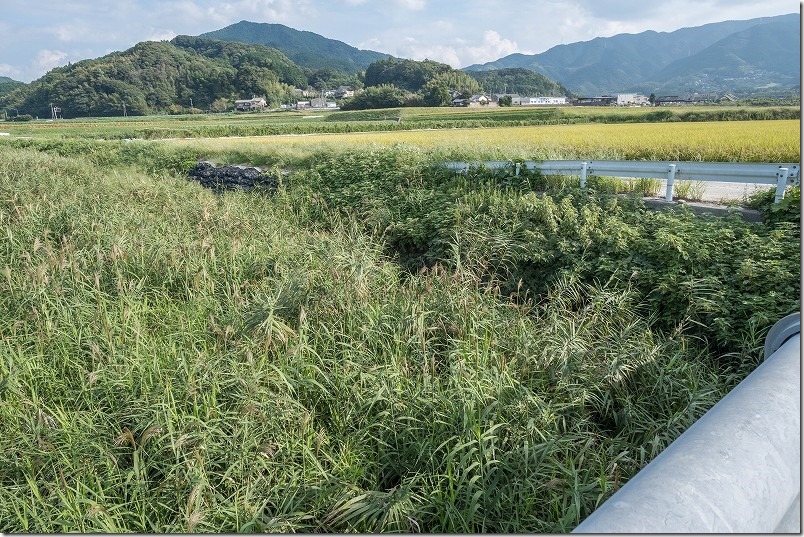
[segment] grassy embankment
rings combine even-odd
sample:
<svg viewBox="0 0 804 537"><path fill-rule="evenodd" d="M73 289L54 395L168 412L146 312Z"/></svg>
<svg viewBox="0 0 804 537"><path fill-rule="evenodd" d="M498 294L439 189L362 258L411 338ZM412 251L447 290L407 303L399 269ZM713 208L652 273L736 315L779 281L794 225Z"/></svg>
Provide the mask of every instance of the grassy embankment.
<svg viewBox="0 0 804 537"><path fill-rule="evenodd" d="M105 531L304 531L556 532L569 530L737 383L760 359L762 339L771 323L799 306L800 222L757 224L647 211L639 203L545 183L540 177L448 176L429 167L443 155L411 147L371 148L310 154L277 195L230 193L218 196L164 170L180 170L206 151L172 144L55 142L0 147L0 399L0 532ZM552 197L532 192L552 186Z"/></svg>

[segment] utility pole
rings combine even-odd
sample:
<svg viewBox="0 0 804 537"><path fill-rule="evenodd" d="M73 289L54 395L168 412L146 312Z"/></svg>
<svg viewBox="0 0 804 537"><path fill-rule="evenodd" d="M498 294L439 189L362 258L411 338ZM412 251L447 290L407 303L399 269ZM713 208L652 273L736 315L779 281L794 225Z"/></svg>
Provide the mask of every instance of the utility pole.
<svg viewBox="0 0 804 537"><path fill-rule="evenodd" d="M126 106L125 102L122 103L123 111L123 117L127 117Z"/></svg>

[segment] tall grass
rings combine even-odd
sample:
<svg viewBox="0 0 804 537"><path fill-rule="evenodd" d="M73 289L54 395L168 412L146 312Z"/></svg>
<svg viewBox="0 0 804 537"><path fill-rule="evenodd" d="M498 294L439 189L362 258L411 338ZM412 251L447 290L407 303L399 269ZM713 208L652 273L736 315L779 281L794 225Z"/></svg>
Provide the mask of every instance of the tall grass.
<svg viewBox="0 0 804 537"><path fill-rule="evenodd" d="M5 148L0 167L0 532L252 532L256 531L471 532L557 532L570 530L738 381L682 331L659 331L640 294L625 281L593 282L570 276L557 278L538 301L502 296L486 255L458 235L447 246L444 260L413 274L401 269L367 228L361 213L325 205L326 195L310 199L302 177L272 198L239 192L217 196L181 178L118 167L99 169L90 160ZM353 162L371 173L369 160Z"/></svg>

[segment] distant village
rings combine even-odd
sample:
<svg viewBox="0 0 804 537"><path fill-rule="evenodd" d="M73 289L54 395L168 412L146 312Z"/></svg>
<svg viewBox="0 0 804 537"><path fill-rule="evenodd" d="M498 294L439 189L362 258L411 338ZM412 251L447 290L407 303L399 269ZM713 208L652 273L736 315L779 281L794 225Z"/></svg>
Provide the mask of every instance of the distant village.
<svg viewBox="0 0 804 537"><path fill-rule="evenodd" d="M683 97L676 95L654 96L649 97L636 93L622 93L610 95L570 98L563 96L524 96L514 93L475 94L467 98L456 91L451 91L452 107L545 106L613 106L630 107L653 106L675 106L737 101L737 97L731 94L705 93L696 93ZM339 110L339 104L335 99L345 99L353 96L360 91L348 86L341 86L335 90L319 91L312 88L294 90L297 98L295 103L282 104L280 108L288 110ZM267 103L263 97L235 100L236 111L241 112L258 111L267 109Z"/></svg>

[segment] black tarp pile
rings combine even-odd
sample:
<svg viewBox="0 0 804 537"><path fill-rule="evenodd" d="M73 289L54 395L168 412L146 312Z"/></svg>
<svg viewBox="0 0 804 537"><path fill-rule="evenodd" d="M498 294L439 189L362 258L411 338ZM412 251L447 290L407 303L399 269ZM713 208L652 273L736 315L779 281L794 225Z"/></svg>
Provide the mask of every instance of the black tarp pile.
<svg viewBox="0 0 804 537"><path fill-rule="evenodd" d="M258 168L243 166L222 166L218 167L209 162L200 162L188 172L189 178L199 181L201 185L217 192L234 189L249 190L258 189L273 193L278 189L279 182L276 176L266 174Z"/></svg>

